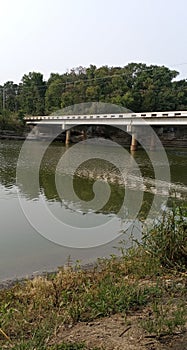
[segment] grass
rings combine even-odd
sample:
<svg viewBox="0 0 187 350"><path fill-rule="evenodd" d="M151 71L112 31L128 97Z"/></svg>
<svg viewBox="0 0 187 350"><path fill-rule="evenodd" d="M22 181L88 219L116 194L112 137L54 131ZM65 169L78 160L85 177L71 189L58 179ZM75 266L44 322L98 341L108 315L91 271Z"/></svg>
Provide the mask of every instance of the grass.
<svg viewBox="0 0 187 350"><path fill-rule="evenodd" d="M122 245L121 256L112 256L108 259L99 260L97 264L89 270L84 270L79 266L75 267L61 268L56 274L35 278L16 285L7 290L0 290L0 348L18 350L58 350L62 349L68 350L89 349L83 344L64 343L52 345L52 341L62 325L71 326L81 321L88 321L118 313L126 314L138 310L149 309L149 314L141 323L142 327L149 333L153 333L159 337L161 333L168 334L182 330L185 325L187 315L186 308L186 299L187 295L186 286L186 272L187 264L186 253L187 249L185 209L174 208L170 213L164 213L163 217L151 230L149 234L145 235L142 244L131 248L125 253Z"/></svg>
<svg viewBox="0 0 187 350"><path fill-rule="evenodd" d="M186 306L184 302L180 303L176 305L172 300L169 300L169 302L161 304L160 300L155 299L152 305L152 310L151 314L148 318L141 322L143 328L150 333L155 334L158 338L162 335L172 334L176 332L177 331L181 331L185 329L186 317Z"/></svg>
<svg viewBox="0 0 187 350"><path fill-rule="evenodd" d="M149 230L148 234L144 236L143 245L146 250L150 253L152 257L158 259L161 264L169 268L175 268L186 271L187 263L187 207L177 207L173 204L172 210L163 212L163 214L161 218L157 220L157 222L151 230Z"/></svg>

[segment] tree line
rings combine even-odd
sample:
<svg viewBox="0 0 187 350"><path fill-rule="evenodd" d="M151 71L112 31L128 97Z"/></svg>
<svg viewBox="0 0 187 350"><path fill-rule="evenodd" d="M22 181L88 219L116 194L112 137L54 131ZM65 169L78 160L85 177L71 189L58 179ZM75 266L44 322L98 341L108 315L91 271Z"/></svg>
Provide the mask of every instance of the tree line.
<svg viewBox="0 0 187 350"><path fill-rule="evenodd" d="M71 70L63 74L51 73L50 78L46 81L41 73L37 72L32 72L24 75L19 84L9 81L0 87L0 127L16 124L17 126L21 124L25 115L47 115L68 106L85 102L103 102L116 104L120 106L125 107L135 112L139 112L178 110L187 110L187 83L186 79L180 80L175 80L180 73L165 66L149 65L141 63L131 63L123 67L113 67L103 66L98 68L94 65L90 65L88 68L80 67Z"/></svg>

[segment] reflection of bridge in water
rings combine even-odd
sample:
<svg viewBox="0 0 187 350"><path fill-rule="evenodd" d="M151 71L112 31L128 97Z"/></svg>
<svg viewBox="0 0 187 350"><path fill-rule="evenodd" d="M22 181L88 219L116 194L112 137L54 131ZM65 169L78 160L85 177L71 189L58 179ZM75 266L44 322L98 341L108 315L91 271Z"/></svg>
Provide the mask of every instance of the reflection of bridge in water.
<svg viewBox="0 0 187 350"><path fill-rule="evenodd" d="M159 112L137 113L124 113L102 114L75 114L43 116L31 116L25 117L25 120L28 125L35 126L30 134L30 138L40 138L50 135L63 133L61 132L66 131L66 144L70 143L70 128L77 126L106 126L108 125L123 128L123 130L131 134L131 150L136 150L137 146L137 139L144 137L148 137L146 126L152 126L157 134L162 135L165 127L170 127L172 132L174 127L183 126L187 126L187 111L169 111L167 112ZM151 133L150 138L150 148L154 149L156 145L155 133ZM83 138L86 138L86 130L83 128ZM45 127L45 133L43 131Z"/></svg>

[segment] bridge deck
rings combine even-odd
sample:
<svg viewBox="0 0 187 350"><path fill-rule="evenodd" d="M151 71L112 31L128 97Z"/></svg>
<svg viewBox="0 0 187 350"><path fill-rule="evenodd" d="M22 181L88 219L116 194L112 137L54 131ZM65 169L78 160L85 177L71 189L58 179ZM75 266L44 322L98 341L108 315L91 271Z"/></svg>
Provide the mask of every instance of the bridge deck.
<svg viewBox="0 0 187 350"><path fill-rule="evenodd" d="M91 114L87 115L83 114L64 115L58 116L59 115L47 116L30 116L24 117L25 121L38 120L36 121L43 120L70 120L75 119L79 120L84 119L134 119L139 118L143 119L152 118L169 118L167 117L174 118L187 118L187 111L170 111L168 112L155 112L135 113L123 113L103 114Z"/></svg>
<svg viewBox="0 0 187 350"><path fill-rule="evenodd" d="M57 125L61 125L65 128L65 125L73 125L84 124L89 125L93 124L118 125L146 125L144 124L153 125L187 125L187 111L170 111L168 112L159 112L137 113L125 113L103 114L92 114L86 115L82 114L78 115L65 115L57 116L59 115L47 116L29 116L24 118L27 124L42 124Z"/></svg>

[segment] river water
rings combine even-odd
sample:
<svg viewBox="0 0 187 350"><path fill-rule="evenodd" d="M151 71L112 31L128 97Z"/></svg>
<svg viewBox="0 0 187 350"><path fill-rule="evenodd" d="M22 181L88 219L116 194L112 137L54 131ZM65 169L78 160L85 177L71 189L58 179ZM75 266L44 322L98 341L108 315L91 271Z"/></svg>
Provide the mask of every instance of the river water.
<svg viewBox="0 0 187 350"><path fill-rule="evenodd" d="M149 215L150 210L160 212L163 207L170 205L174 199L183 204L187 199L187 148L170 149L166 150L171 179L168 178L168 169L165 158L162 158L159 151L152 153L156 167L156 172L149 155L144 150L140 149L132 156L128 156L127 150L101 143L82 145L77 149L73 147L65 148L62 143L54 143L47 148L45 143L30 142L22 158L18 160L22 146L22 141L0 141L0 280L11 279L47 271L51 271L64 264L69 259L74 261L79 260L82 264L93 262L96 258L110 255L117 252L118 242L123 239L128 246L132 232L136 239L141 239L141 224ZM129 181L124 182L124 171ZM125 153L125 157L119 155L121 151ZM168 183L172 184L168 193ZM155 178L159 185L155 187ZM124 206L124 197L128 199ZM124 216L125 209L129 214ZM156 203L154 197L159 199ZM39 157L40 151L43 156Z"/></svg>

